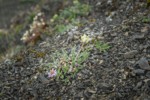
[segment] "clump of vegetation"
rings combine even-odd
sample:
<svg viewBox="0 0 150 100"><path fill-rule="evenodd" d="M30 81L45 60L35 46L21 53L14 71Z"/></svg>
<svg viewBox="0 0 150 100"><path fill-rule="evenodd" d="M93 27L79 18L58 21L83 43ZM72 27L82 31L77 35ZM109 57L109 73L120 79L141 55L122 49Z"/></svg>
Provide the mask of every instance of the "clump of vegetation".
<svg viewBox="0 0 150 100"><path fill-rule="evenodd" d="M55 26L56 31L60 33L62 33L66 31L72 27L70 25L66 25L60 24L59 26L59 24Z"/></svg>
<svg viewBox="0 0 150 100"><path fill-rule="evenodd" d="M65 82L70 82L70 79L74 78L77 73L78 71L79 73L79 70L83 68L82 63L87 60L88 56L89 56L89 52L85 51L79 52L81 53L77 52L76 48L77 49L76 47L73 47L70 52L70 54L67 50L63 50L60 52L55 52L52 56L53 61L54 62L50 63L49 67L50 65L50 72L48 74L49 77L54 77L55 75L56 79L57 80L61 80Z"/></svg>
<svg viewBox="0 0 150 100"><path fill-rule="evenodd" d="M21 32L22 28L23 30L23 24L19 24L15 26L13 30L14 30L14 33L18 33Z"/></svg>
<svg viewBox="0 0 150 100"><path fill-rule="evenodd" d="M79 71L79 70L83 68L83 62L85 62L88 58L90 53L85 48L83 51L84 45L85 44L86 44L91 40L88 36L84 35L82 36L81 37L81 44L80 49L77 50L77 48L75 45L71 50L70 48L70 52L68 49L68 51L63 49L63 50L60 51L62 52L58 52L58 51L53 54L51 58L54 59L51 61L53 62L49 64L50 67L49 66L48 70L50 69L49 74L48 72L48 77L52 78L55 77L57 81L58 80L61 80L65 82L66 83L70 82L71 79L75 77L75 76Z"/></svg>
<svg viewBox="0 0 150 100"><path fill-rule="evenodd" d="M22 38L21 39L24 43L28 44L29 43L33 43L33 44L39 39L41 34L44 32L47 25L45 21L45 18L43 13L39 13L33 18L33 22L32 25L31 25L29 30L28 30L24 33Z"/></svg>
<svg viewBox="0 0 150 100"><path fill-rule="evenodd" d="M73 0L73 5L69 7L64 9L65 10L61 10L59 14L56 14L52 17L51 22L52 23L54 24L54 31L61 33L62 33L71 28L70 26L74 26L80 23L75 19L78 19L76 18L80 16L84 16L88 15L91 10L91 6L87 4L83 4L81 3L77 0Z"/></svg>
<svg viewBox="0 0 150 100"><path fill-rule="evenodd" d="M26 21L28 23L32 23L34 19L34 17L37 15L35 13L31 13L27 16Z"/></svg>
<svg viewBox="0 0 150 100"><path fill-rule="evenodd" d="M61 51L57 51L51 55L52 61L52 62L48 64L48 77L52 79L56 79L57 81L61 81L60 80L66 83L72 82L71 81L71 79L75 78L75 77L79 71L83 68L83 64L88 58L90 54L90 50L92 49L87 48L91 45L92 45L97 49L101 51L99 52L104 52L108 50L111 47L107 44L99 41L98 40L94 41L94 44L92 43L93 39L88 36L84 34L85 35L82 35L80 40L81 44L80 48L79 49L75 46L72 48L68 50L62 49ZM89 44L90 43L92 44Z"/></svg>
<svg viewBox="0 0 150 100"><path fill-rule="evenodd" d="M99 42L101 41L96 41L95 43L95 47L101 52L106 52L110 47L107 43Z"/></svg>
<svg viewBox="0 0 150 100"><path fill-rule="evenodd" d="M149 23L150 22L150 18L146 17L144 17L143 19L142 17L142 22L145 23Z"/></svg>

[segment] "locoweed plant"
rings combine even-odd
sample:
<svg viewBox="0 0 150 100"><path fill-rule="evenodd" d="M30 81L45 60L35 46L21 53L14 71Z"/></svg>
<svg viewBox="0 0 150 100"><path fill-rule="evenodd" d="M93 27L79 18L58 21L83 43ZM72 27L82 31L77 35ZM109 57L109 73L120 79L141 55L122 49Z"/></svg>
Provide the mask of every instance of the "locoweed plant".
<svg viewBox="0 0 150 100"><path fill-rule="evenodd" d="M60 51L62 52L58 52L58 51L53 54L51 58L52 58L52 63L50 63L50 71L48 73L48 77L53 78L51 77L55 77L57 81L58 80L63 80L65 82L70 82L70 79L74 78L75 76L79 71L79 70L83 68L82 64L88 59L90 52L89 54L88 50L84 49L85 43L86 45L89 41L93 40L92 39L88 37L88 36L84 34L85 35L81 36L81 45L79 49L76 46L69 50L68 51L63 49L63 50Z"/></svg>
<svg viewBox="0 0 150 100"><path fill-rule="evenodd" d="M48 76L53 77L53 75L56 79L57 80L61 80L65 82L70 82L70 79L74 78L75 76L83 66L82 65L83 62L86 61L89 56L89 52L85 51L79 52L78 53L77 48L76 46L74 47L70 50L70 52L66 50L62 49L64 50L61 50L61 52L57 52L59 51L55 52L52 56L52 60L53 59L49 66L50 66L50 73L49 71Z"/></svg>

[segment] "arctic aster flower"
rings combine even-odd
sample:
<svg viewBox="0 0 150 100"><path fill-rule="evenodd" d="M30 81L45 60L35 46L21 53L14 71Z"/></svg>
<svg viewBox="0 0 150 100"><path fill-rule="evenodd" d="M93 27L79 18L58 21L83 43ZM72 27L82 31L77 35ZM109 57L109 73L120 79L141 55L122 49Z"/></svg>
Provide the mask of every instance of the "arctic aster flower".
<svg viewBox="0 0 150 100"><path fill-rule="evenodd" d="M54 77L57 75L57 71L55 69L51 69L49 73L48 71L48 76L49 78Z"/></svg>

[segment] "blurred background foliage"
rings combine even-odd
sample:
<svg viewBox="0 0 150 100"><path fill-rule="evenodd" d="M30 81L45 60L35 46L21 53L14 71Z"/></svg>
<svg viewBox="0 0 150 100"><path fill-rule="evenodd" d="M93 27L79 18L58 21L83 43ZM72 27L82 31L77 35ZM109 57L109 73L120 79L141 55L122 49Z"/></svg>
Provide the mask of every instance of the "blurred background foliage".
<svg viewBox="0 0 150 100"><path fill-rule="evenodd" d="M29 29L30 25L33 21L33 19L37 13L42 12L44 12L46 16L46 20L49 25L49 28L50 32L47 32L48 34L56 32L58 33L62 33L71 28L74 26L81 26L85 23L77 20L79 18L81 18L88 15L92 8L87 2L91 0L0 0L0 58L2 58L12 50L11 54L13 55L14 52L19 50L12 49L17 47L18 49L23 48L25 47L21 41L20 40L20 39L26 30ZM149 18L145 17L142 17L142 22L147 23L149 23L150 22ZM146 4L148 8L150 4L150 0L146 0L148 1L145 1L145 6Z"/></svg>
<svg viewBox="0 0 150 100"><path fill-rule="evenodd" d="M19 51L20 50L15 50L15 48L19 49L25 47L23 43L20 40L25 31L25 30L29 29L30 24L33 22L33 19L37 13L42 12L44 12L46 16L46 21L47 19L48 24L52 24L49 26L51 26L50 30L59 32L61 33L65 31L70 28L73 25L81 24L76 20L77 17L87 15L91 9L91 7L87 4L85 3L83 4L84 1L72 0L0 0L0 45L0 58L4 58L6 55L7 53L8 57L10 52L12 56L13 55L15 54L15 51ZM72 23L67 26L65 25L69 23Z"/></svg>

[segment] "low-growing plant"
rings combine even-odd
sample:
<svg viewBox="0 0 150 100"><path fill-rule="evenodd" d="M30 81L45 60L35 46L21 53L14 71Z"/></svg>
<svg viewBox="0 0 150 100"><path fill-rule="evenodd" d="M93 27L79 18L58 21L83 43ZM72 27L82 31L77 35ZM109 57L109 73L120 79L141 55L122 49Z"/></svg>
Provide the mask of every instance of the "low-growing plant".
<svg viewBox="0 0 150 100"><path fill-rule="evenodd" d="M73 47L70 52L66 50L63 49L61 52L58 52L58 51L53 54L52 57L53 60L51 64L50 62L50 71L52 71L52 69L55 73L56 74L52 73L51 72L51 76L54 75L56 76L56 80L61 80L65 82L70 82L70 79L75 77L75 76L83 66L82 65L83 62L86 61L89 55L89 52L85 51L79 52L77 51L77 47ZM50 72L49 75L50 77Z"/></svg>
<svg viewBox="0 0 150 100"><path fill-rule="evenodd" d="M22 24L18 24L20 25L17 25L13 28L14 32L14 33L18 33L23 29L23 25Z"/></svg>
<svg viewBox="0 0 150 100"><path fill-rule="evenodd" d="M39 40L41 35L46 29L47 25L45 20L45 16L44 13L40 13L42 12L39 13L35 16L34 16L32 24L30 25L30 29L26 30L21 39L25 44L30 44L30 43L34 44L38 41L36 40Z"/></svg>
<svg viewBox="0 0 150 100"><path fill-rule="evenodd" d="M146 17L143 17L142 20L143 23L149 23L150 22L150 18Z"/></svg>
<svg viewBox="0 0 150 100"><path fill-rule="evenodd" d="M57 14L52 17L54 18L51 18L55 20L53 21L58 21L56 22L63 20L64 21L65 20L72 21L70 20L75 19L79 16L83 16L88 15L91 10L91 6L87 4L80 3L78 0L74 0L73 3L73 5L69 7L64 9L63 11L62 9L58 15Z"/></svg>
<svg viewBox="0 0 150 100"><path fill-rule="evenodd" d="M96 41L95 43L95 47L99 50L101 51L99 52L105 52L111 47L106 43L104 43L100 41Z"/></svg>
<svg viewBox="0 0 150 100"><path fill-rule="evenodd" d="M70 25L67 24L69 23L73 25L71 26L80 25L79 22L78 20L77 22L77 17L81 16L85 16L88 15L91 10L91 6L90 5L81 3L77 0L73 0L73 5L69 7L64 9L65 10L61 10L59 14L55 14L50 21L52 22L50 23L56 24L54 29L55 29L56 32L58 32L62 33L68 29L70 29L69 25L70 27Z"/></svg>
<svg viewBox="0 0 150 100"><path fill-rule="evenodd" d="M65 82L66 83L70 82L71 79L74 78L79 71L79 70L83 68L83 63L88 59L89 55L90 54L88 50L86 50L86 47L85 47L87 43L88 43L93 39L88 36L84 34L84 35L81 36L81 45L79 49L75 46L68 50L62 49L61 51L57 51L51 55L52 61L52 62L48 64L48 69L46 70L50 70L48 72L48 77L51 78L55 78L57 80L61 80Z"/></svg>
<svg viewBox="0 0 150 100"><path fill-rule="evenodd" d="M34 18L36 15L35 13L33 13L29 14L29 15L26 19L27 24L28 23L32 23Z"/></svg>
<svg viewBox="0 0 150 100"><path fill-rule="evenodd" d="M68 30L73 26L69 24L70 25L66 25L62 24L61 25L57 25L55 26L55 30L60 33L62 33Z"/></svg>

